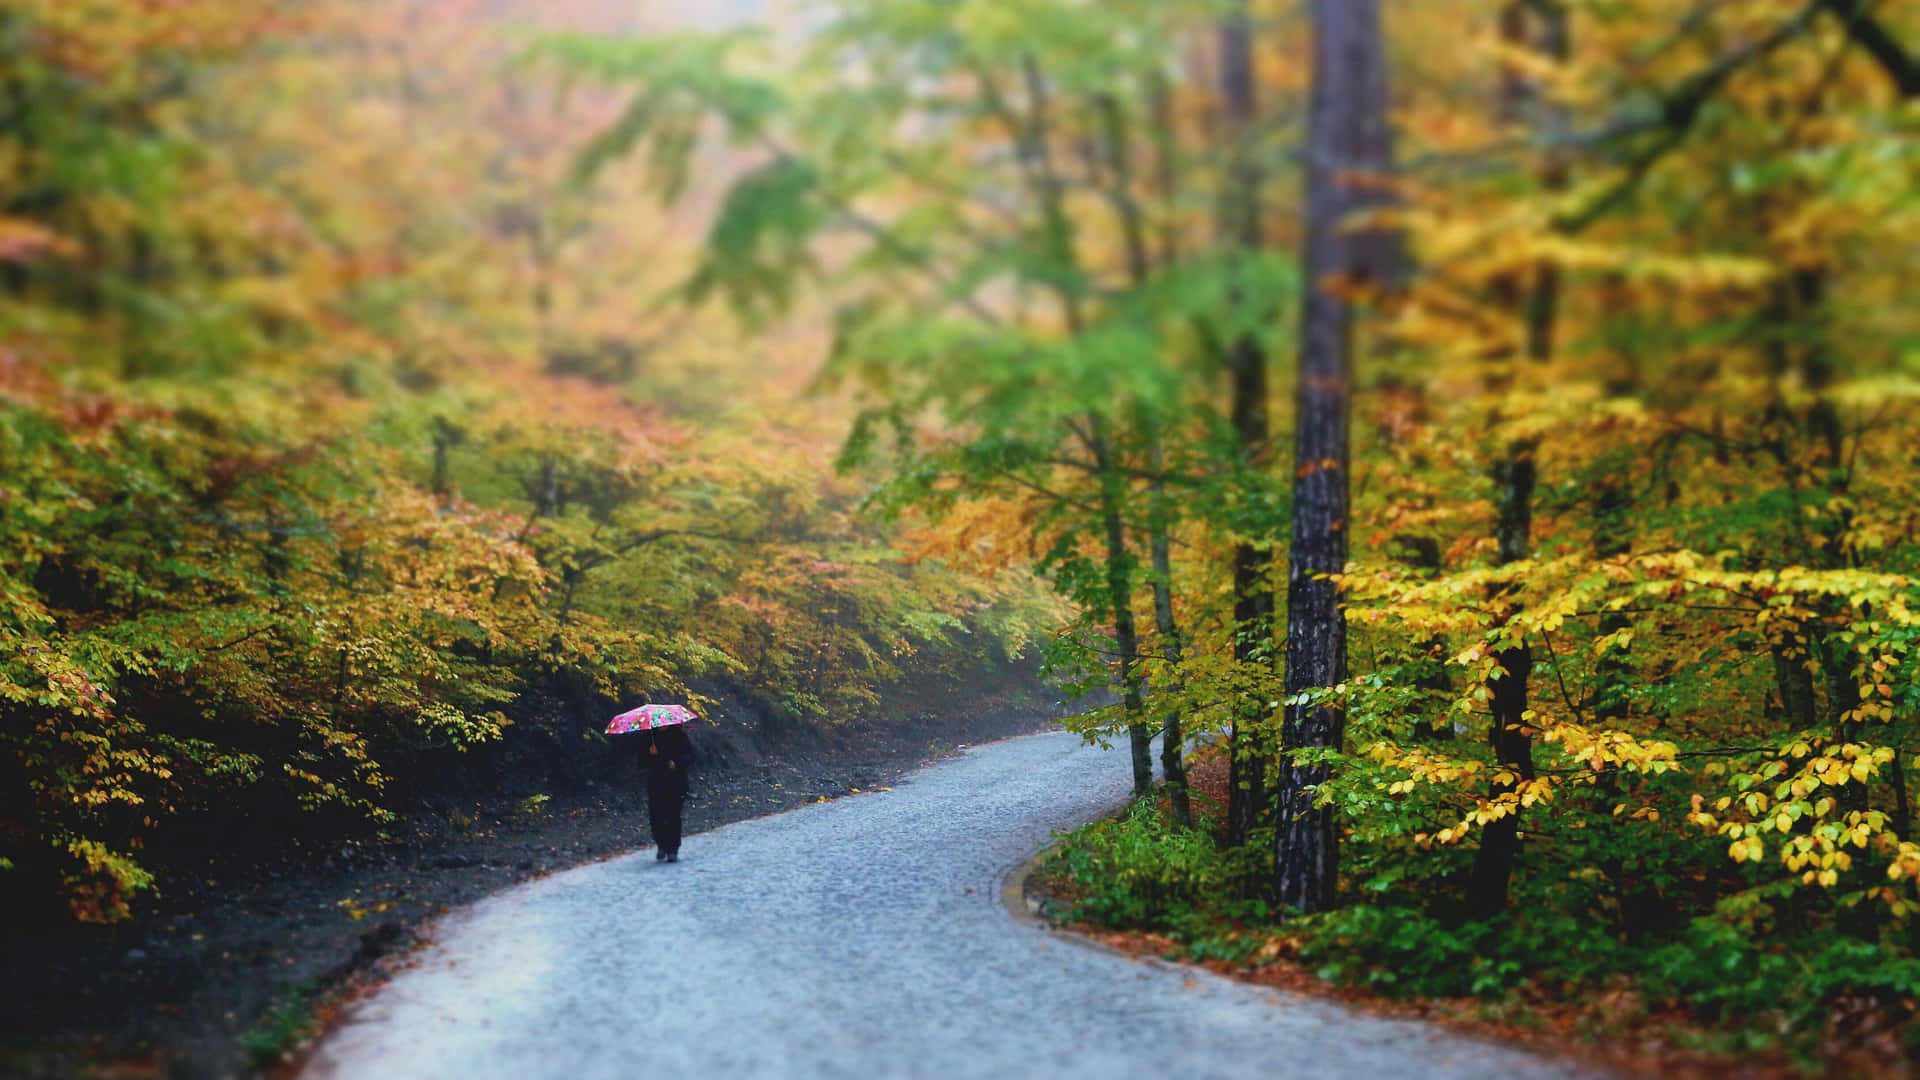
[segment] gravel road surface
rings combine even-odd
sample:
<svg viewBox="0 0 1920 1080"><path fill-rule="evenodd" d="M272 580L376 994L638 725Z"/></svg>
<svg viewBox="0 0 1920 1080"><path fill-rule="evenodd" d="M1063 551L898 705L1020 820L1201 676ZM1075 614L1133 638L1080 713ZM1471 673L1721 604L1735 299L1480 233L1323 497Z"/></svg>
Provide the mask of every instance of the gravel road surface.
<svg viewBox="0 0 1920 1080"><path fill-rule="evenodd" d="M1015 920L1000 903L1002 880L1050 836L1122 803L1129 783L1126 754L1084 747L1070 735L1048 733L978 747L919 772L889 791L861 794L689 837L678 864L656 863L650 850L527 883L445 917L419 962L353 1009L310 1059L305 1075L319 1078L864 1077L1539 1077L1576 1075L1569 1067L1418 1024L1353 1014L1337 1006L1097 950Z"/></svg>

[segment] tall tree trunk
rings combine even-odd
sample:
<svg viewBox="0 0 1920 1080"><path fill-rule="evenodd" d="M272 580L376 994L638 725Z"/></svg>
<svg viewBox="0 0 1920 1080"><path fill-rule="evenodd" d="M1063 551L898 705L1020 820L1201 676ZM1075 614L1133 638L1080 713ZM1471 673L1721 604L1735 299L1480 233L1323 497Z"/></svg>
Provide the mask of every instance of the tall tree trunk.
<svg viewBox="0 0 1920 1080"><path fill-rule="evenodd" d="M1113 473L1102 476L1101 510L1106 544L1106 572L1109 601L1111 605L1124 712L1128 722L1134 793L1139 796L1150 792L1152 787L1151 727L1145 722L1139 666L1137 629L1132 606L1132 574L1131 559L1126 547L1118 480Z"/></svg>
<svg viewBox="0 0 1920 1080"><path fill-rule="evenodd" d="M1131 285L1143 289L1151 279L1153 256L1140 200L1135 196L1130 132L1118 101L1108 94L1095 98L1101 119L1112 189L1108 194L1120 223ZM1149 544L1156 627L1168 672L1176 670L1181 661L1181 644L1171 605L1170 514L1164 479L1164 457L1158 423L1147 409L1137 421L1147 443L1149 479ZM1192 824L1183 758L1184 735L1177 709L1169 707L1162 725L1162 764L1173 820L1182 827ZM1157 146L1162 185L1170 195L1174 176L1170 147L1165 141ZM1141 781L1140 757L1146 741L1132 734L1136 785ZM1170 240L1161 254L1168 266L1176 256ZM1155 88L1155 108L1164 96L1164 88ZM1134 724L1133 733L1145 728L1145 724Z"/></svg>
<svg viewBox="0 0 1920 1080"><path fill-rule="evenodd" d="M1380 229L1353 229L1352 215L1388 198L1376 180L1392 171L1391 136L1387 121L1387 69L1377 0L1313 0L1314 60L1307 147L1305 293L1301 330L1296 422L1293 516L1288 589L1286 692L1278 789L1274 874L1277 900L1302 914L1326 909L1334 903L1338 869L1337 835L1332 807L1315 803L1330 766L1297 758L1298 751L1339 747L1344 733L1345 709L1335 700L1301 703L1301 696L1337 687L1347 677L1345 610L1330 575L1343 572L1347 555L1349 488L1349 410L1353 309L1331 282L1384 285L1396 279L1400 254L1396 237Z"/></svg>
<svg viewBox="0 0 1920 1080"><path fill-rule="evenodd" d="M1126 543L1123 511L1126 480L1118 470L1103 423L1094 416L1088 445L1097 467L1100 486L1100 508L1105 544L1105 568L1108 602L1111 607L1119 678L1130 743L1134 795L1144 795L1152 790L1151 726L1145 721L1139 663L1137 626L1132 608L1133 560Z"/></svg>
<svg viewBox="0 0 1920 1080"><path fill-rule="evenodd" d="M1145 720L1140 682L1137 629L1132 608L1133 567L1125 536L1124 506L1128 481L1116 460L1104 417L1095 412L1087 417L1087 447L1095 462L1106 551L1106 583L1113 619L1123 706L1129 733L1135 794L1146 794L1152 786L1151 728ZM1074 266L1073 220L1067 209L1064 183L1055 167L1051 142L1050 99L1047 81L1033 56L1025 55L1020 63L1031 109L1019 149L1032 191L1039 201L1050 254L1058 267ZM1054 285L1069 334L1077 337L1085 330L1082 287L1076 278L1057 280ZM1114 129L1108 135L1117 138L1124 129Z"/></svg>
<svg viewBox="0 0 1920 1080"><path fill-rule="evenodd" d="M1839 374L1828 334L1827 290L1828 270L1818 265L1793 269L1788 281L1796 330L1808 339L1798 352L1803 386L1814 397L1805 414L1804 429L1813 449L1809 484L1837 507L1819 528L1815 564L1837 569L1857 564L1842 542L1852 523L1851 514L1842 508L1851 488L1846 436L1832 388ZM1827 723L1840 743L1857 743L1864 733L1856 711L1862 703L1854 649L1843 635L1824 631L1849 621L1844 608L1829 598L1819 604L1823 616L1809 645L1824 674ZM1879 905L1863 903L1839 909L1835 925L1850 935L1870 943L1879 939ZM1834 796L1841 811L1864 814L1871 806L1871 785L1866 779L1841 784Z"/></svg>
<svg viewBox="0 0 1920 1080"><path fill-rule="evenodd" d="M1225 242L1248 254L1262 246L1260 191L1263 176L1250 141L1256 118L1250 18L1245 0L1239 0L1220 27L1221 78L1230 151L1227 191L1221 206L1220 231ZM1233 654L1237 663L1271 665L1276 658L1273 640L1275 621L1271 548L1243 538L1233 552L1234 624ZM1242 470L1265 469L1270 450L1267 359L1261 342L1251 334L1241 334L1228 343L1225 361L1230 384L1230 414ZM1267 809L1268 754L1255 735L1267 712L1260 696L1238 703L1229 737L1228 843L1242 846ZM1257 302L1235 290L1232 301L1235 305Z"/></svg>

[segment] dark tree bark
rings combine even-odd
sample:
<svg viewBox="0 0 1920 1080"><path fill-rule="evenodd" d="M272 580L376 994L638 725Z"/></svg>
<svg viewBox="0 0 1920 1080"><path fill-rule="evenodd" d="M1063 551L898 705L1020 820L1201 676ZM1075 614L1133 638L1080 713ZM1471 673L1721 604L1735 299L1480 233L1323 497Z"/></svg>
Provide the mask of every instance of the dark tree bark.
<svg viewBox="0 0 1920 1080"><path fill-rule="evenodd" d="M1593 508L1595 522L1593 549L1596 559L1610 559L1627 553L1630 549L1632 500L1627 480L1615 473L1597 478ZM1594 717L1603 723L1623 720L1628 712L1632 672L1627 649L1616 645L1608 650L1595 661L1595 683L1590 702ZM1598 628L1602 635L1614 634L1631 626L1631 616L1622 612L1608 612L1601 617Z"/></svg>
<svg viewBox="0 0 1920 1080"><path fill-rule="evenodd" d="M1148 527L1155 620L1167 670L1172 671L1181 663L1181 641L1172 611L1170 555L1170 506L1164 479L1164 456L1157 423L1151 414L1143 414L1137 422L1147 444L1149 512ZM1121 226L1131 284L1142 288L1150 282L1153 258L1141 204L1134 191L1131 144L1125 116L1116 99L1103 95L1094 101L1101 117L1111 186L1108 197ZM1184 735L1178 710L1169 708L1161 728L1162 746L1161 761L1173 819L1180 827L1191 825L1190 803L1183 758ZM1170 144L1157 145L1162 185L1170 199L1175 177ZM1141 754L1146 741L1137 735L1146 725L1137 724L1132 727L1136 787L1141 781ZM1162 259L1170 266L1176 255L1171 239L1163 245ZM1156 110L1165 95L1160 87L1154 93Z"/></svg>
<svg viewBox="0 0 1920 1080"><path fill-rule="evenodd" d="M1907 752L1902 748L1897 748L1894 756L1888 765L1888 774L1895 802L1891 822L1892 828L1900 841L1913 841L1912 801L1909 795L1904 768ZM1910 950L1920 951L1920 922L1908 919L1906 929L1907 943ZM1920 897L1920 887L1910 880L1905 887L1910 896Z"/></svg>
<svg viewBox="0 0 1920 1080"><path fill-rule="evenodd" d="M1532 659L1530 644L1522 640L1495 653L1501 669L1489 685L1491 710L1490 739L1496 761L1523 782L1534 777L1530 735L1524 731L1524 714L1528 708ZM1467 890L1468 915L1482 920L1500 912L1506 905L1510 880L1519 849L1519 815L1518 809L1484 826ZM1536 475L1531 445L1515 451L1502 468L1502 494L1497 528L1498 561L1502 564L1523 560L1529 556L1531 507ZM1495 798L1511 794L1518 782L1494 783L1492 793Z"/></svg>
<svg viewBox="0 0 1920 1080"><path fill-rule="evenodd" d="M465 435L461 428L436 415L431 424L433 455L433 470L431 480L431 491L444 501L452 494L452 484L450 472L450 456L452 448L463 442Z"/></svg>
<svg viewBox="0 0 1920 1080"><path fill-rule="evenodd" d="M1226 117L1226 134L1231 144L1227 191L1222 203L1220 229L1224 241L1243 252L1255 252L1262 245L1260 197L1262 173L1248 140L1256 122L1250 21L1244 0L1233 8L1220 28L1221 78ZM1230 416L1242 468L1250 471L1265 468L1270 451L1267 358L1260 342L1252 334L1241 334L1227 344L1225 363L1230 385ZM1240 664L1272 664L1276 658L1273 642L1275 608L1272 583L1273 550L1245 539L1235 546L1233 557L1234 617L1234 657ZM1229 739L1228 843L1242 846L1267 809L1266 781L1270 763L1253 732L1267 713L1262 702L1242 701L1237 709ZM1236 293L1235 304L1254 301Z"/></svg>
<svg viewBox="0 0 1920 1080"><path fill-rule="evenodd" d="M558 464L552 454L545 454L542 459L538 478L523 481L523 486L534 505L533 516L537 518L548 518L558 516L564 508L565 496L559 477Z"/></svg>
<svg viewBox="0 0 1920 1080"><path fill-rule="evenodd" d="M1346 714L1338 702L1298 703L1299 695L1336 687L1347 675L1344 606L1329 575L1343 572L1347 556L1349 489L1349 417L1353 312L1343 292L1328 287L1333 283L1386 285L1397 276L1400 253L1397 237L1379 228L1354 229L1354 213L1385 203L1389 196L1379 181L1392 171L1391 134L1388 124L1387 63L1376 0L1313 0L1315 39L1307 150L1305 292L1301 329L1296 424L1293 520L1288 592L1286 693L1276 819L1275 892L1280 903L1302 914L1326 909L1334 903L1338 866L1337 836L1332 807L1314 805L1329 766L1295 759L1297 750L1339 747Z"/></svg>
<svg viewBox="0 0 1920 1080"><path fill-rule="evenodd" d="M1435 634L1422 640L1416 648L1423 668L1414 685L1443 700L1452 692L1453 682L1446 665L1447 643L1445 636ZM1409 551L1409 564L1429 577L1437 576L1442 566L1438 541L1431 537L1402 537L1401 542ZM1453 721L1446 714L1419 721L1413 732L1414 739L1431 742L1452 740L1454 734Z"/></svg>
<svg viewBox="0 0 1920 1080"><path fill-rule="evenodd" d="M1110 603L1113 607L1113 621L1124 712L1128 719L1134 794L1147 794L1152 787L1151 727L1145 722L1138 663L1138 635L1131 603L1132 576L1117 499L1103 492L1102 514L1107 546L1107 579Z"/></svg>
<svg viewBox="0 0 1920 1080"><path fill-rule="evenodd" d="M1488 687L1491 713L1489 739L1497 763L1516 779L1492 784L1491 795L1496 799L1511 795L1520 783L1533 779L1532 735L1525 726L1533 662L1530 643L1522 639L1495 653L1500 668ZM1532 501L1536 484L1535 439L1512 443L1498 469L1500 488L1496 535L1498 565L1510 564L1530 558ZM1469 917L1484 919L1504 910L1519 849L1520 814L1516 806L1511 813L1485 825L1475 857L1466 895ZM1524 286L1515 281L1506 286L1525 323L1525 357L1536 364L1550 360L1559 286L1556 266L1541 262L1528 269ZM1553 60L1565 61L1568 47L1565 12L1557 0L1511 0L1503 13L1502 34L1509 45L1531 48ZM1542 99L1532 81L1509 69L1502 77L1502 110L1509 120L1529 120L1552 136L1561 124L1557 111L1548 106L1538 118L1524 115ZM1565 186L1564 164L1551 153L1542 163L1542 182L1549 190Z"/></svg>
<svg viewBox="0 0 1920 1080"><path fill-rule="evenodd" d="M1108 602L1111 606L1123 707L1128 723L1134 795L1144 795L1152 790L1151 728L1145 720L1139 663L1137 626L1132 608L1133 558L1127 547L1123 514L1126 482L1111 457L1111 447L1097 417L1089 445L1098 468L1101 487L1100 506L1106 549L1105 562Z"/></svg>
<svg viewBox="0 0 1920 1080"><path fill-rule="evenodd" d="M1168 671L1176 671L1183 658L1183 645L1172 607L1171 571L1168 502L1164 483L1159 474L1165 466L1157 440L1151 450L1150 465L1155 475L1148 486L1153 509L1149 542L1156 626ZM1184 731L1178 708L1169 708L1162 729L1162 766L1172 818L1176 824L1184 827L1192 825L1190 796L1183 758ZM1166 689L1177 690L1177 686L1171 685Z"/></svg>

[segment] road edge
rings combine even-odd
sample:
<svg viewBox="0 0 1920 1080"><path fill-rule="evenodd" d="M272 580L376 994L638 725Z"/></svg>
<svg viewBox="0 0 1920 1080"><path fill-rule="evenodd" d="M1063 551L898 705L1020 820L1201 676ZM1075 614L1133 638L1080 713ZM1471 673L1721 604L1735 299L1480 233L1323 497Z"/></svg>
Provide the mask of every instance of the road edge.
<svg viewBox="0 0 1920 1080"><path fill-rule="evenodd" d="M1063 832L1055 831L1036 852L1008 871L1002 880L999 892L1002 905L1015 923L1086 948L1131 961L1182 971L1195 970L1217 977L1217 973L1161 957L1123 949L1073 929L1043 913L1043 902L1030 884L1046 861L1067 839ZM1130 800L1087 819L1092 822L1111 816L1132 804Z"/></svg>
<svg viewBox="0 0 1920 1080"><path fill-rule="evenodd" d="M1628 1080L1637 1074L1631 1069L1582 1054L1572 1045L1539 1045L1437 1017L1398 1015L1329 993L1264 984L1164 956L1125 949L1078 931L1043 914L1044 902L1030 884L1046 861L1066 841L1065 833L1056 831L1035 853L1008 871L1000 886L1000 901L1015 923L1084 948L1193 977L1217 979L1264 992L1272 1006L1280 1007L1290 1001L1326 1004L1350 1013L1370 1015L1446 1031L1452 1036L1556 1062L1601 1080ZM1090 822L1124 809L1124 804L1095 817Z"/></svg>

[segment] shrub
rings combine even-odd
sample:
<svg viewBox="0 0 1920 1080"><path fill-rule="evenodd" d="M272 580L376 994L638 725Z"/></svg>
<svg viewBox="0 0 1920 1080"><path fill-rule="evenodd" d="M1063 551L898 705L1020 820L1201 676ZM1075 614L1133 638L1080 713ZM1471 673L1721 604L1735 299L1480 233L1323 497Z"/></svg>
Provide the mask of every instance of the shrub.
<svg viewBox="0 0 1920 1080"><path fill-rule="evenodd" d="M1452 996L1493 993L1513 984L1521 973L1515 958L1487 952L1490 924L1473 924L1451 929L1424 912L1407 908L1361 905L1294 920L1300 958L1326 980L1347 983L1364 983L1397 995Z"/></svg>
<svg viewBox="0 0 1920 1080"><path fill-rule="evenodd" d="M1261 901L1233 900L1258 867L1264 845L1252 844L1237 850L1220 849L1205 821L1191 828L1176 827L1151 800L1141 800L1122 817L1093 823L1069 833L1049 861L1048 869L1069 881L1077 898L1069 916L1118 928L1169 932L1186 940L1200 935L1210 921L1264 920L1269 911Z"/></svg>

